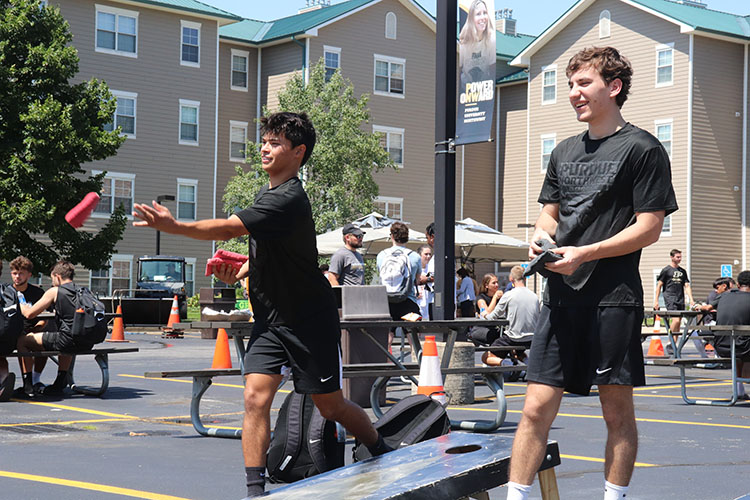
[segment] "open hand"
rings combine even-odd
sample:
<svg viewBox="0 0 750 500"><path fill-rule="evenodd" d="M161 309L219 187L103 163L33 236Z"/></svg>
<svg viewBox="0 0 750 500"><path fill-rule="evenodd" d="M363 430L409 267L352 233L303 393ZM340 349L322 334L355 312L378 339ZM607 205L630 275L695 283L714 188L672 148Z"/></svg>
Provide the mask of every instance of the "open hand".
<svg viewBox="0 0 750 500"><path fill-rule="evenodd" d="M139 220L133 222L133 226L140 227L151 227L157 230L169 232L169 229L176 225L176 221L168 208L159 204L155 201L152 201L152 206L145 204L134 204L132 215Z"/></svg>
<svg viewBox="0 0 750 500"><path fill-rule="evenodd" d="M553 252L563 256L563 258L559 260L545 264L545 268L553 272L565 275L571 275L577 270L580 265L587 261L587 252L584 247L566 246L568 247L563 247L552 249Z"/></svg>

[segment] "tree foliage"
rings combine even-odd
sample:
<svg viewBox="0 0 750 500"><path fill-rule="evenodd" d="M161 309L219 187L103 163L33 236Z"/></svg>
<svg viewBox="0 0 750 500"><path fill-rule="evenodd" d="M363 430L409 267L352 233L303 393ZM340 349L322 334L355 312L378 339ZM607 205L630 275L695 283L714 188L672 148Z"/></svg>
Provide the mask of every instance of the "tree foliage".
<svg viewBox="0 0 750 500"><path fill-rule="evenodd" d="M64 215L90 191L101 192L103 175L87 176L81 164L113 155L124 139L115 131L107 133L102 126L112 122L116 104L105 83L95 80L74 84L69 83L78 71L78 57L68 25L56 7L41 7L36 0L0 0L0 258L8 260L24 254L40 269L46 269L59 258L63 257L91 269L105 268L117 241L121 238L126 222L123 209L118 209L98 233L77 231L64 221Z"/></svg>
<svg viewBox="0 0 750 500"><path fill-rule="evenodd" d="M316 144L310 158L301 173L311 204L317 232L321 233L340 226L372 211L374 198L378 195L378 187L373 177L374 172L397 167L380 143L380 135L365 130L365 125L369 123L368 95L355 96L353 85L336 71L326 83L324 65L322 60L311 69L309 81L305 84L301 74L296 74L279 94L279 111L306 112L316 128ZM251 205L259 189L269 181L261 166L258 144L250 142L248 148L246 171L237 166L237 175L228 183L223 200L225 210L229 213ZM224 246L246 252L246 243L235 241ZM266 107L264 115L270 114Z"/></svg>

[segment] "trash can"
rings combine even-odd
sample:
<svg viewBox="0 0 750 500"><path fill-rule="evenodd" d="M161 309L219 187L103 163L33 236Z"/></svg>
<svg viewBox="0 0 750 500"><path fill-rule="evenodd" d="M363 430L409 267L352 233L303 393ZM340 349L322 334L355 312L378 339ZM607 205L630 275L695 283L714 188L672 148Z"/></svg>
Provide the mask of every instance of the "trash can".
<svg viewBox="0 0 750 500"><path fill-rule="evenodd" d="M235 309L236 293L234 288L215 288L206 287L200 288L199 295L199 305L201 313L201 321L211 321L204 316L203 311L204 307L208 307L215 310L230 312ZM218 334L218 330L210 328L201 329L201 339L216 339Z"/></svg>
<svg viewBox="0 0 750 500"><path fill-rule="evenodd" d="M390 316L385 286L344 286L333 288L340 288L341 296L341 316L343 320L374 321L391 320ZM372 345L372 341L357 331L350 332L344 329L341 336L342 352L342 360L344 364L383 363L388 361L386 356L383 352ZM346 398L365 408L371 407L370 398L370 391L377 377L364 377L343 380L343 393ZM388 327L381 328L368 328L368 332L383 346L387 348ZM384 386L379 395L379 405L385 404L386 391Z"/></svg>

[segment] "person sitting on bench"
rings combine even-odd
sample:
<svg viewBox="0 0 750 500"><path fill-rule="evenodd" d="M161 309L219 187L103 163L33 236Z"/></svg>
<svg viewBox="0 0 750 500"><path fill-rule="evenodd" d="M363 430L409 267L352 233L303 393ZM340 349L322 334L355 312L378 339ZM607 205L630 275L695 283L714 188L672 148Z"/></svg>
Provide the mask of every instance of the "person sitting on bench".
<svg viewBox="0 0 750 500"><path fill-rule="evenodd" d="M537 296L525 286L524 269L518 265L511 268L509 277L514 288L502 295L495 308L484 317L490 320L494 319L507 318L509 322L507 329L497 339L492 342L491 346L504 347L519 347L514 356L521 362L526 358L524 351L530 348L535 327L540 311L540 304ZM500 351L488 351L483 354L482 360L486 365L497 366L501 364L505 356L511 353Z"/></svg>
<svg viewBox="0 0 750 500"><path fill-rule="evenodd" d="M53 286L32 306L22 305L22 312L27 319L33 319L48 308L53 305L58 332L49 332L29 333L19 338L18 345L18 352L44 351L52 351L71 352L90 350L93 344L76 340L72 335L72 328L75 312L74 299L76 291L76 287L73 281L75 270L71 262L64 260L60 260L53 267L50 273ZM22 357L21 362L23 385L23 395L31 399L36 394L61 394L68 382L68 370L74 357L61 354L58 359L58 374L53 384L45 387L39 392L34 389L32 381L32 368L34 364L34 357Z"/></svg>

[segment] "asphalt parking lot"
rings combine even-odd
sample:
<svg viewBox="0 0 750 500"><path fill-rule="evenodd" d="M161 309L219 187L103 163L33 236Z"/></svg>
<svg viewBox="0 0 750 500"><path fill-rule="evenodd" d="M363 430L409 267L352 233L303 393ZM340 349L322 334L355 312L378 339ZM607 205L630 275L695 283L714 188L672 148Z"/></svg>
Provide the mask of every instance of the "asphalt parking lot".
<svg viewBox="0 0 750 500"><path fill-rule="evenodd" d="M155 333L127 333L128 347L138 347L140 352L115 355L110 358L110 388L102 398L68 394L64 397L0 403L0 499L40 499L79 500L117 498L178 499L203 500L238 499L244 496L244 472L239 440L202 437L193 430L189 416L192 382L188 379L145 379L145 371L210 368L215 343L188 332L184 339L164 339ZM641 448L628 499L723 499L732 500L750 492L750 402L730 407L688 406L682 401L677 368L646 366L648 386L634 390ZM558 441L563 458L556 470L561 499L597 499L603 496L603 455L606 433L596 396L582 397L566 395L549 437ZM204 397L201 408L205 423L239 429L242 415L242 379L225 377L217 379ZM729 370L691 370L690 393L705 398L725 398L730 391ZM448 409L453 419L492 419L496 407L491 393L483 384L476 385L476 404ZM506 383L509 407L506 423L496 432L512 434L520 417L525 383ZM76 379L79 384L96 383L100 372L90 356L77 361ZM396 382L389 389L390 400L408 394L408 386ZM42 379L49 384L54 377L55 367L50 363ZM505 499L504 487L491 491L491 499ZM530 498L542 498L536 482ZM286 394L280 393L273 406L277 410ZM11 359L11 369L19 373L16 361Z"/></svg>

